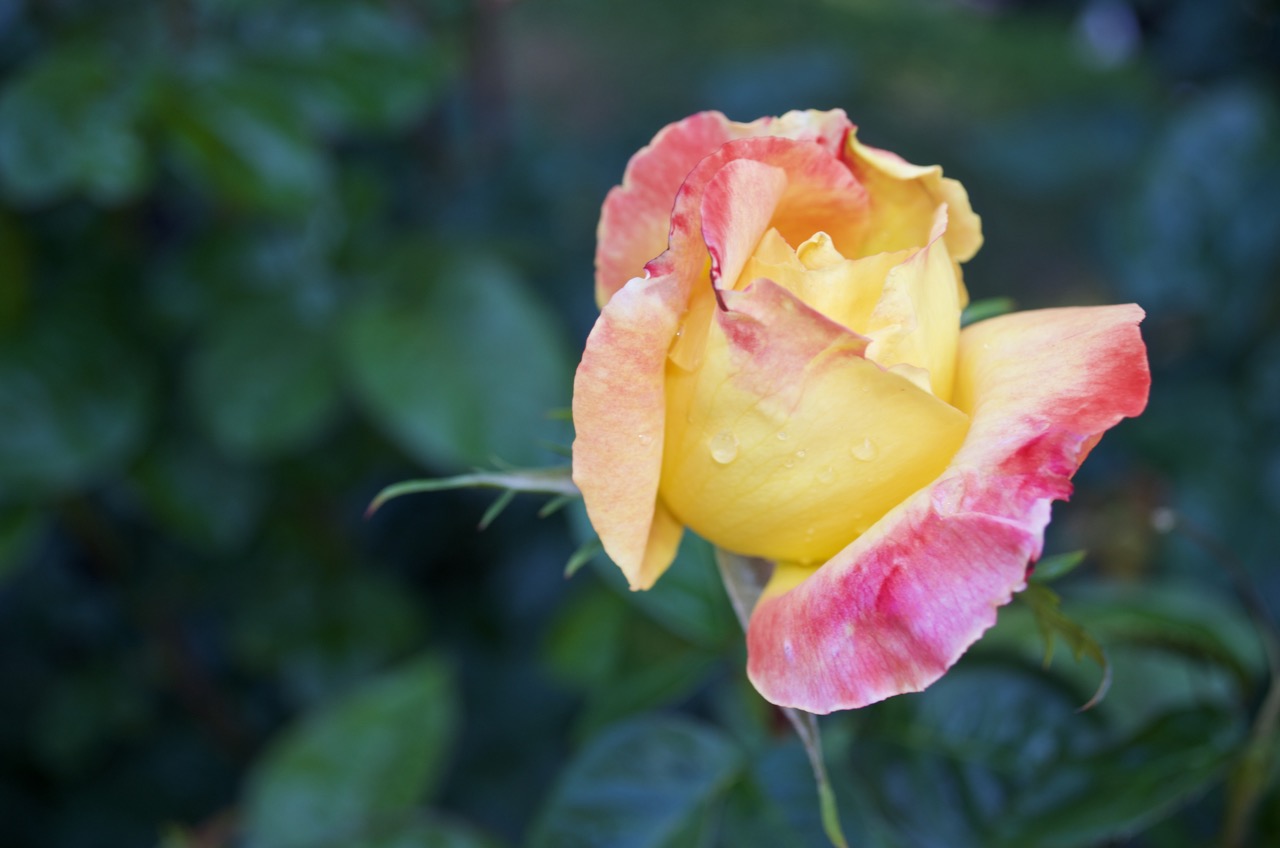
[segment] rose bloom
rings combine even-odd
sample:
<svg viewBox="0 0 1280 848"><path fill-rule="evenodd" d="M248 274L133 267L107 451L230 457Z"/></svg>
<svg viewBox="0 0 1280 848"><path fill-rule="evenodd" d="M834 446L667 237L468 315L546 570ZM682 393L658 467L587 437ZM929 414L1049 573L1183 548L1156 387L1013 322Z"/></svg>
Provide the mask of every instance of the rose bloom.
<svg viewBox="0 0 1280 848"><path fill-rule="evenodd" d="M1150 379L1136 305L1038 310L1007 315L959 328L967 296L959 267L982 245L980 224L960 183L859 141L844 112L798 112L741 125L709 111L668 126L631 160L622 182L605 200L598 236L596 293L601 309L575 377L573 475L605 550L636 590L650 587L672 562L685 526L725 550L777 563L748 624L748 675L768 701L819 713L857 707L931 684L995 621L996 609L1024 587L1029 563L1040 555L1051 501L1069 496L1070 478L1105 430L1145 408Z"/></svg>

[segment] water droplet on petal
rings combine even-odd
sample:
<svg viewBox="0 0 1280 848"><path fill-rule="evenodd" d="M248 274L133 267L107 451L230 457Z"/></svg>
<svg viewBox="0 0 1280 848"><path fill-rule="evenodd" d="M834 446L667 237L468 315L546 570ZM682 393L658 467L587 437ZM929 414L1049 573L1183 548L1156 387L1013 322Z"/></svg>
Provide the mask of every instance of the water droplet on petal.
<svg viewBox="0 0 1280 848"><path fill-rule="evenodd" d="M832 467L828 466L821 471L818 476L818 482L826 484L832 482L835 477L835 472Z"/></svg>
<svg viewBox="0 0 1280 848"><path fill-rule="evenodd" d="M787 468L793 468L795 464L795 460L788 458L783 465Z"/></svg>
<svg viewBox="0 0 1280 848"><path fill-rule="evenodd" d="M653 437L651 435L642 433L638 435L638 440L641 446L647 446L651 445L653 441Z"/></svg>
<svg viewBox="0 0 1280 848"><path fill-rule="evenodd" d="M780 441L785 441L789 438L789 434L785 430L781 430L776 434L776 438Z"/></svg>
<svg viewBox="0 0 1280 848"><path fill-rule="evenodd" d="M795 452L795 456L799 459L803 459L806 455L806 451L804 449L800 449Z"/></svg>
<svg viewBox="0 0 1280 848"><path fill-rule="evenodd" d="M708 444L713 460L721 464L728 464L735 459L738 453L738 439L732 432L722 431L711 438Z"/></svg>
<svg viewBox="0 0 1280 848"><path fill-rule="evenodd" d="M849 449L853 457L861 461L869 461L875 458L878 453L878 449L874 443L869 438L865 438L862 442L854 445Z"/></svg>

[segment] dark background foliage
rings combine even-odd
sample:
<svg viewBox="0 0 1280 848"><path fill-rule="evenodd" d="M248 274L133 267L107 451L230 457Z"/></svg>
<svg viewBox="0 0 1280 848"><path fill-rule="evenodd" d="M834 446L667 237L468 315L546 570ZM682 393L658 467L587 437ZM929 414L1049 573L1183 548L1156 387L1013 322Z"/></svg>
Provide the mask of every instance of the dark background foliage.
<svg viewBox="0 0 1280 848"><path fill-rule="evenodd" d="M1280 841L1274 702L1248 599L1280 615L1280 114L1280 11L1272 0L901 0L712 1L496 0L2 0L0 27L0 840L6 846L778 846L823 844L812 777L786 722L745 683L741 639L705 547L692 541L655 593L629 595L605 563L563 580L564 564L589 532L573 508L539 519L537 498L520 498L483 534L475 530L489 498L476 492L405 497L365 521L363 508L384 484L493 463L560 464L572 365L594 315L591 262L598 205L631 156L662 124L710 107L743 121L800 107L846 108L867 140L962 179L984 221L987 243L965 274L975 299L1010 295L1023 307L1135 300L1144 306L1155 383L1148 413L1111 433L1080 472L1075 500L1056 508L1048 551L1089 550L1085 563L1057 586L1065 608L1107 647L1116 683L1101 708L1078 714L1099 674L1060 645L1048 670L1030 608L1015 602L994 631L933 689L822 722L846 829L857 846L1203 846L1239 822L1242 845Z"/></svg>

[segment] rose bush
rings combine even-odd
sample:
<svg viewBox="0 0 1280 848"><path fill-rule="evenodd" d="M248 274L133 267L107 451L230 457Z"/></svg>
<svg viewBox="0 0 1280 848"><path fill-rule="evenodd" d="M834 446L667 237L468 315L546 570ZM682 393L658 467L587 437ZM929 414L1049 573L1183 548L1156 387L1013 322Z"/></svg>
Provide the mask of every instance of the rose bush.
<svg viewBox="0 0 1280 848"><path fill-rule="evenodd" d="M1069 496L1070 478L1104 430L1144 409L1150 379L1136 306L1056 309L1005 315L960 330L960 313L968 299L959 268L982 244L980 224L960 183L861 143L843 111L792 113L743 125L706 112L666 127L634 159L604 205L598 236L596 291L601 310L575 378L573 475L604 548L635 589L649 588L671 563L685 526L726 550L777 563L748 624L748 676L770 702L821 713L863 705L931 684L995 621L996 609L1024 586L1028 563L1039 556L1051 501Z"/></svg>

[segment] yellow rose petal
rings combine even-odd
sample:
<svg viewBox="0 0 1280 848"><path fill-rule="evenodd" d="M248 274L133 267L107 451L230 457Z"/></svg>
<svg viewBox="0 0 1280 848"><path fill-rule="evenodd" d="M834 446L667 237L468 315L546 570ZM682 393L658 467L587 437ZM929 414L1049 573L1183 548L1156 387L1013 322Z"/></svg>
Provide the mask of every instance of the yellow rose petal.
<svg viewBox="0 0 1280 848"><path fill-rule="evenodd" d="M691 374L669 363L667 375L667 423L660 496L677 519L714 543L739 553L804 564L819 562L835 554L905 498L940 474L964 438L969 418L911 382L863 357L866 340L821 316L776 283L761 279L745 291L724 293L730 311L718 313L709 330L701 367Z"/></svg>
<svg viewBox="0 0 1280 848"><path fill-rule="evenodd" d="M950 400L954 383L956 350L959 338L961 305L952 261L944 238L947 224L946 209L939 209L934 216L934 227L928 244L888 273L880 299L863 331L873 339L867 355L887 368L903 365L910 365L928 372L930 390L941 399Z"/></svg>

